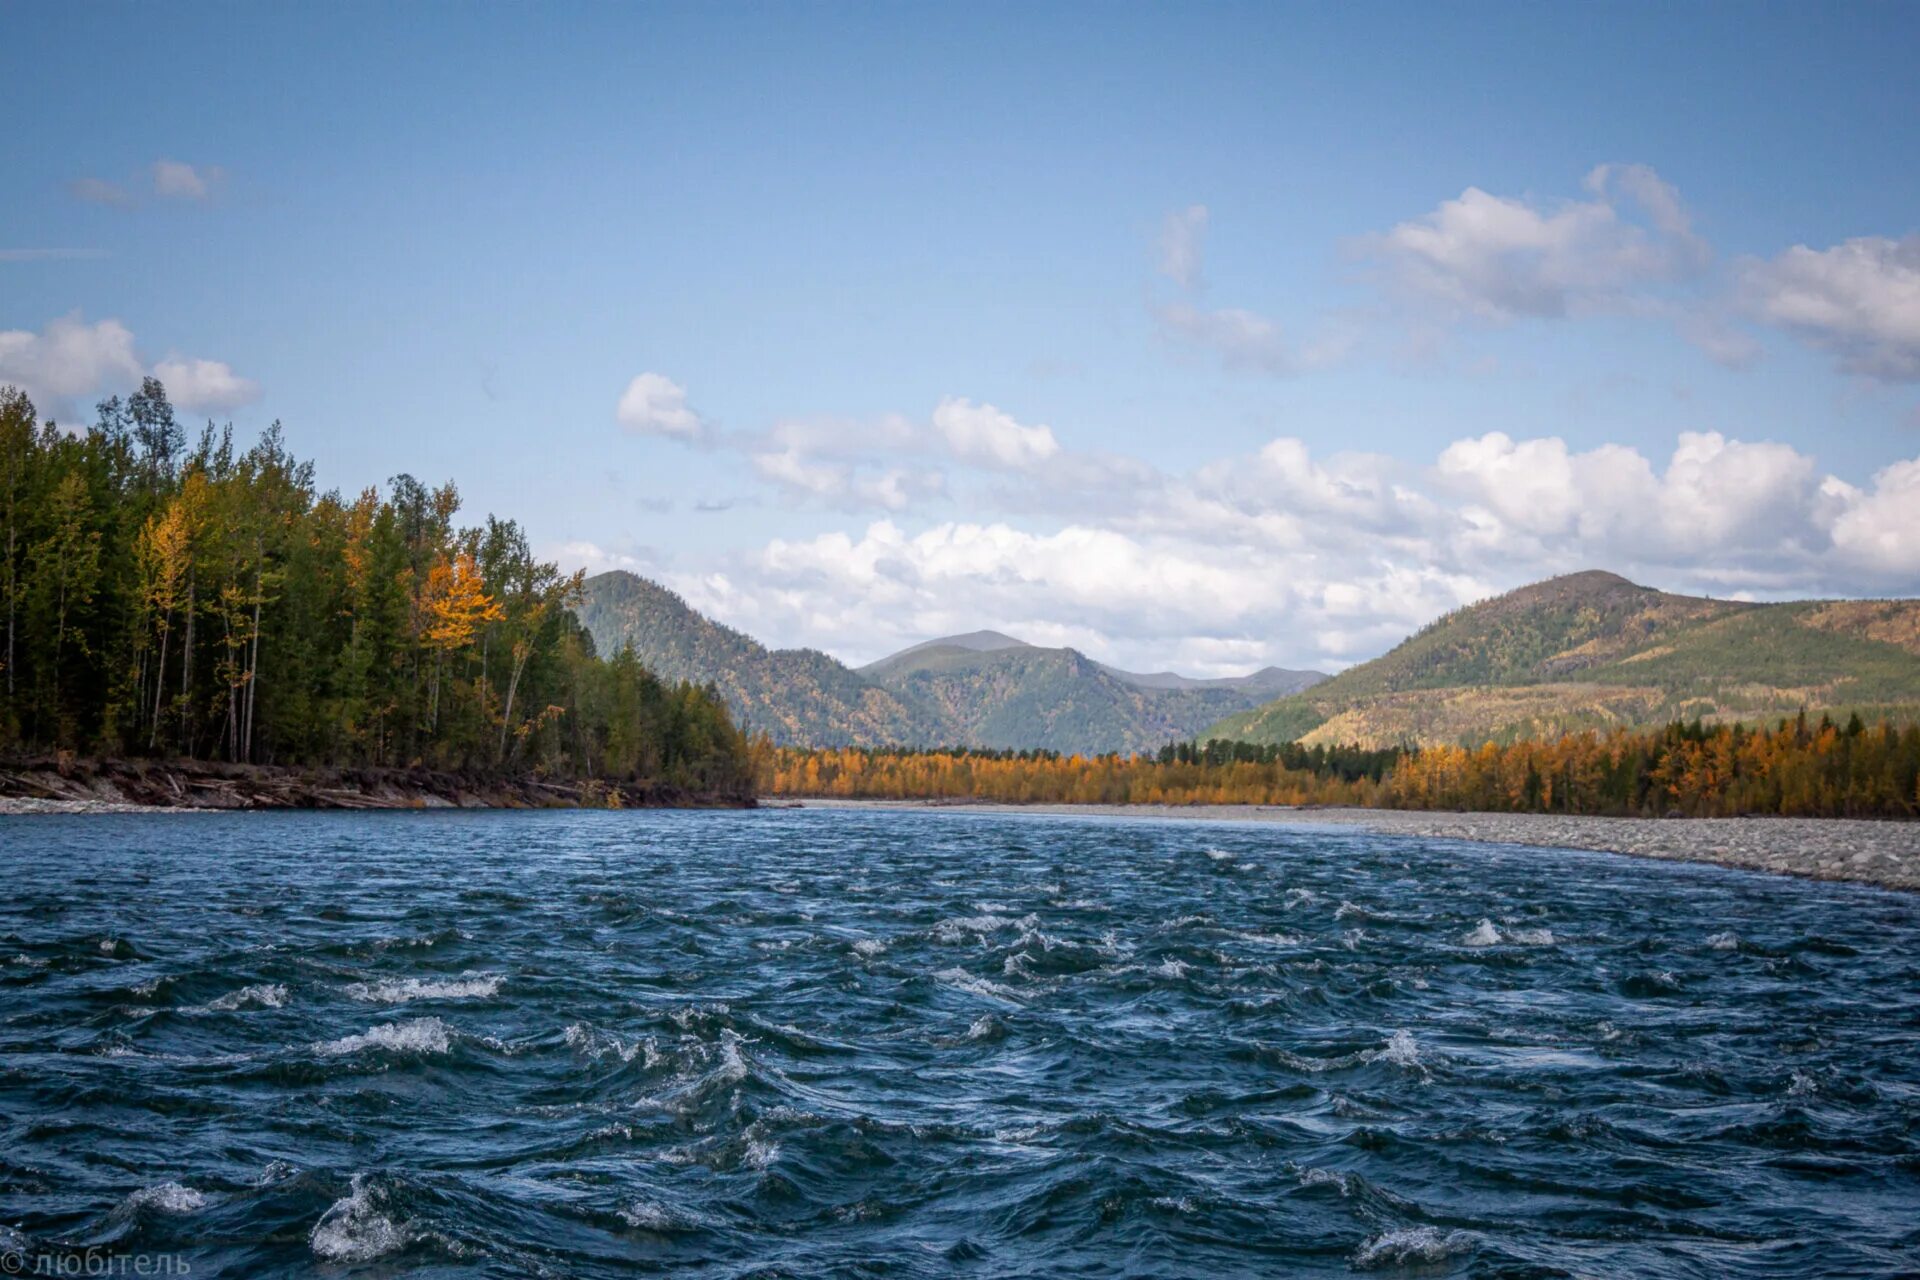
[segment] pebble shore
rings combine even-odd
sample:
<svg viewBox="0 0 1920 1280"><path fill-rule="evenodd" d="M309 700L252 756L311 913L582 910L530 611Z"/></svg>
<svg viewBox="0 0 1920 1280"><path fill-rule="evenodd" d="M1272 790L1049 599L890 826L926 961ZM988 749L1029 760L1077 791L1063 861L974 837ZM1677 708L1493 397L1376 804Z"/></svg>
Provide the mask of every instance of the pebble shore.
<svg viewBox="0 0 1920 1280"><path fill-rule="evenodd" d="M806 800L805 807L922 808L990 812L1352 826L1382 834L1601 851L1667 860L1691 861L1824 880L1852 881L1911 891L1920 890L1920 822L1787 818L1659 819L1268 806L1197 805L1193 806L1007 805L924 802Z"/></svg>

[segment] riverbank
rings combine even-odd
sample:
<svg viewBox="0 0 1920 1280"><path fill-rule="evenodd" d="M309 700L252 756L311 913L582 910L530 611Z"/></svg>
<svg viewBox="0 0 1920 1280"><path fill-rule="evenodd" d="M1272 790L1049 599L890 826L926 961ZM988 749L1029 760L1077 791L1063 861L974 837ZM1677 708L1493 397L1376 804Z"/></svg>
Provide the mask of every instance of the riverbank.
<svg viewBox="0 0 1920 1280"><path fill-rule="evenodd" d="M424 769L347 769L256 766L197 761L30 759L0 760L0 814L265 809L579 808L753 807L751 796L730 796L647 782L556 779L531 774L453 773Z"/></svg>
<svg viewBox="0 0 1920 1280"><path fill-rule="evenodd" d="M1349 826L1381 834L1603 851L1656 859L1690 861L1824 880L1852 881L1920 892L1920 823L1847 819L1749 818L1656 819L1277 806L1116 806L1060 804L1010 805L923 801L858 801L806 799L801 806L874 810L901 809L1210 821L1240 821Z"/></svg>

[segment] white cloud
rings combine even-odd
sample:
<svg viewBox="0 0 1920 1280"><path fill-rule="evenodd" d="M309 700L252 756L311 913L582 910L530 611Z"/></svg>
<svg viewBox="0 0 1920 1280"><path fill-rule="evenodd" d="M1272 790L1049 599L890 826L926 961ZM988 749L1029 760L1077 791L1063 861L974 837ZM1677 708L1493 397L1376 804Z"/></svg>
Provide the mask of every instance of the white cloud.
<svg viewBox="0 0 1920 1280"><path fill-rule="evenodd" d="M97 393L137 386L144 370L135 353L133 333L117 320L108 319L89 324L76 312L49 322L39 333L25 330L0 331L0 383L11 383L26 391L45 412L60 412L81 398Z"/></svg>
<svg viewBox="0 0 1920 1280"><path fill-rule="evenodd" d="M1425 470L1377 454L1314 455L1299 439L1277 438L1246 457L1220 459L1182 477L1145 470L1134 487L1110 502L1062 492L1055 510L1077 513L1048 529L1004 521L937 521L915 529L897 517L734 554L674 584L729 622L775 644L815 646L860 661L934 635L989 626L1034 639L1064 641L1121 665L1227 675L1267 664L1332 668L1375 655L1445 610L1551 574L1601 566L1667 589L1724 595L1901 594L1920 586L1920 459L1887 468L1861 489L1820 472L1813 458L1786 445L1684 432L1663 458L1618 444L1576 451L1559 438L1490 434L1449 443ZM800 471L792 479L836 497L850 474ZM1078 458L1065 450L1039 476L1048 489Z"/></svg>
<svg viewBox="0 0 1920 1280"><path fill-rule="evenodd" d="M750 462L757 475L801 495L829 505L854 510L877 508L889 511L903 511L916 496L938 489L942 479L937 472L916 474L899 467L876 472L864 470L848 464L813 460L794 448L751 453Z"/></svg>
<svg viewBox="0 0 1920 1280"><path fill-rule="evenodd" d="M616 413L618 421L633 434L664 436L690 442L703 441L711 435L711 425L688 405L684 389L667 376L653 372L643 372L631 380L618 402Z"/></svg>
<svg viewBox="0 0 1920 1280"><path fill-rule="evenodd" d="M1839 554L1876 576L1907 584L1907 591L1920 576L1920 457L1889 465L1874 476L1871 491L1862 493L1843 486L1829 495L1839 498L1843 508L1832 525L1832 540Z"/></svg>
<svg viewBox="0 0 1920 1280"><path fill-rule="evenodd" d="M1049 426L1025 426L990 404L976 404L965 398L950 397L942 400L932 415L933 427L955 458L962 461L1011 470L1029 469L1056 456L1061 449Z"/></svg>
<svg viewBox="0 0 1920 1280"><path fill-rule="evenodd" d="M1227 369L1285 375L1300 370L1302 361L1291 348L1275 322L1257 313L1238 308L1206 309L1181 300L1155 306L1154 313L1164 333L1216 351Z"/></svg>
<svg viewBox="0 0 1920 1280"><path fill-rule="evenodd" d="M1750 261L1743 265L1742 281L1747 301L1755 316L1786 328L1816 346L1833 352L1848 371L1889 380L1920 380L1920 234L1897 240L1881 237L1858 237L1821 251L1797 245L1768 262Z"/></svg>
<svg viewBox="0 0 1920 1280"><path fill-rule="evenodd" d="M132 204L132 198L128 192L118 185L98 178L88 177L75 180L68 184L68 190L75 198L91 203L113 206L126 206Z"/></svg>
<svg viewBox="0 0 1920 1280"><path fill-rule="evenodd" d="M134 335L116 318L88 324L77 311L51 321L38 333L26 330L0 331L0 384L16 384L31 396L42 413L65 421L84 411L92 398L134 390L148 373L161 379L175 404L190 410L227 410L258 398L258 384L235 373L226 362L171 356L148 369L136 353Z"/></svg>
<svg viewBox="0 0 1920 1280"><path fill-rule="evenodd" d="M216 166L195 166L184 162L163 158L155 162L149 170L155 194L161 198L206 201L224 178L224 171Z"/></svg>
<svg viewBox="0 0 1920 1280"><path fill-rule="evenodd" d="M1284 376L1334 363L1346 354L1351 338L1339 333L1296 347L1275 320L1254 311L1236 307L1214 308L1200 304L1206 289L1202 274L1204 238L1209 216L1206 206L1196 204L1165 217L1160 240L1160 272L1179 286L1181 297L1149 301L1149 310L1164 337L1213 351L1228 370Z"/></svg>
<svg viewBox="0 0 1920 1280"><path fill-rule="evenodd" d="M1594 198L1549 203L1499 196L1473 186L1422 216L1358 242L1362 253L1383 265L1397 290L1464 316L1497 323L1525 317L1554 318L1626 306L1638 292L1697 273L1708 256L1675 189L1644 165L1601 165L1589 174L1585 185ZM1646 227L1621 215L1630 206L1645 214Z"/></svg>
<svg viewBox="0 0 1920 1280"><path fill-rule="evenodd" d="M544 557L548 557L564 571L583 569L590 575L618 569L641 573L653 572L652 567L646 560L622 551L604 548L589 540L572 540L540 553Z"/></svg>
<svg viewBox="0 0 1920 1280"><path fill-rule="evenodd" d="M184 409L213 412L230 410L257 400L261 390L255 381L237 375L226 362L172 357L156 364L152 372L166 387L172 402Z"/></svg>
<svg viewBox="0 0 1920 1280"><path fill-rule="evenodd" d="M1186 291L1196 291L1201 288L1201 276L1204 236L1210 212L1205 205L1195 204L1183 210L1168 214L1163 223L1160 244L1160 271Z"/></svg>

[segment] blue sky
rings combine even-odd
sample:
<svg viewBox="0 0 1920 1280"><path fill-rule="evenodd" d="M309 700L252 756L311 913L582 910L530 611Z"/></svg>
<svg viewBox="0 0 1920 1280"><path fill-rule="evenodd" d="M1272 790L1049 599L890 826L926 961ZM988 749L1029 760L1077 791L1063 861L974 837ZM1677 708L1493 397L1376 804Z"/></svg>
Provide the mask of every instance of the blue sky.
<svg viewBox="0 0 1920 1280"><path fill-rule="evenodd" d="M10 194L0 212L0 373L65 423L143 371L171 372L178 399L249 432L278 417L326 483L353 490L401 471L458 480L472 513L512 513L556 559L649 572L754 635L863 660L938 631L993 626L1126 662L1207 671L1358 661L1445 608L1550 572L1598 564L1667 588L1749 595L1912 594L1920 581L1920 227L1920 10L1910 6L571 6L0 6L0 150Z"/></svg>

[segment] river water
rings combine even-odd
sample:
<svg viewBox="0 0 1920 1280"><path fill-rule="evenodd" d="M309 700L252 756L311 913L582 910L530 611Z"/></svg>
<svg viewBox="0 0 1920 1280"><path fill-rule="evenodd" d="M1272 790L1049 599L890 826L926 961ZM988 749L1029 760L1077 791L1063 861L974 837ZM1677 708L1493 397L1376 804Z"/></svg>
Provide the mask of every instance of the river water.
<svg viewBox="0 0 1920 1280"><path fill-rule="evenodd" d="M1915 1274L1920 1256L1920 897L1693 866L1270 825L811 810L731 813L174 814L0 819L0 1248L30 1270L100 1258L184 1260L194 1275L1256 1276L1366 1272L1492 1276L1846 1276Z"/></svg>

